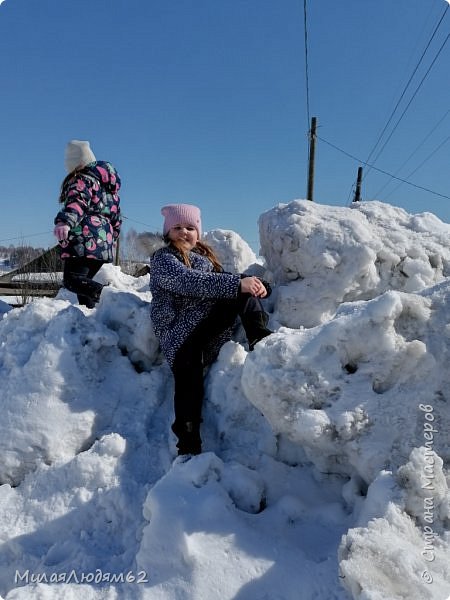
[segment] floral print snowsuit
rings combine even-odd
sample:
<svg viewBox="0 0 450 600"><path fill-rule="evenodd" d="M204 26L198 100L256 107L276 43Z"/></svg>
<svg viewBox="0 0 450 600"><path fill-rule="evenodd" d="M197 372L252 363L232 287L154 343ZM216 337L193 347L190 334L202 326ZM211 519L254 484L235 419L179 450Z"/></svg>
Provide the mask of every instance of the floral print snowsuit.
<svg viewBox="0 0 450 600"><path fill-rule="evenodd" d="M70 228L69 238L60 242L61 258L88 258L108 262L113 262L113 243L119 236L121 225L119 189L121 184L117 171L109 162L98 161L88 165L81 169L74 172L72 177L68 177L62 189L63 207L55 217L55 223L60 222L67 224Z"/></svg>

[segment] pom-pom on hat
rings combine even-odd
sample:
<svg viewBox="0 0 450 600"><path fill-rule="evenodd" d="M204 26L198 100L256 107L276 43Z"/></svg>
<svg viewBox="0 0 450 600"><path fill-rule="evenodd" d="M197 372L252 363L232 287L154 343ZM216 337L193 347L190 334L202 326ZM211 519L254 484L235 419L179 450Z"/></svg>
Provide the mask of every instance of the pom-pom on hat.
<svg viewBox="0 0 450 600"><path fill-rule="evenodd" d="M201 218L201 212L199 208L193 205L185 204L173 204L162 207L161 213L164 217L163 235L166 235L172 227L181 224L186 224L195 227L198 233L198 237L201 238L202 233Z"/></svg>
<svg viewBox="0 0 450 600"><path fill-rule="evenodd" d="M78 167L83 167L88 164L96 161L96 158L90 147L89 141L72 140L66 145L65 156L65 167L67 172L70 173Z"/></svg>

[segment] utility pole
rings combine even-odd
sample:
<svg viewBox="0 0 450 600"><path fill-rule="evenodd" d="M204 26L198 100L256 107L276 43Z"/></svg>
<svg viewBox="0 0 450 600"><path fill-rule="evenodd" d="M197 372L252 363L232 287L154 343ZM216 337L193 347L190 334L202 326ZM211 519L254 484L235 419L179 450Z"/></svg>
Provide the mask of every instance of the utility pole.
<svg viewBox="0 0 450 600"><path fill-rule="evenodd" d="M315 166L315 155L316 133L316 125L317 121L316 117L311 117L311 124L309 144L309 158L308 175L307 196L307 200L313 201L314 174Z"/></svg>
<svg viewBox="0 0 450 600"><path fill-rule="evenodd" d="M115 244L115 256L114 265L119 266L120 262L120 237L118 237Z"/></svg>
<svg viewBox="0 0 450 600"><path fill-rule="evenodd" d="M363 168L359 166L358 170L356 187L353 202L360 202L361 200L361 188L362 176Z"/></svg>

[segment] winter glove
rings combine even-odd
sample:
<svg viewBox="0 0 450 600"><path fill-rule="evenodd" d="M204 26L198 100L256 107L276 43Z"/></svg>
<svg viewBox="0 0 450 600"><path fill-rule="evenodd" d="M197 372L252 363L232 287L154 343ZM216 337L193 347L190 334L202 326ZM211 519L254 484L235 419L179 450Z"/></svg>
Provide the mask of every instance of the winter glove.
<svg viewBox="0 0 450 600"><path fill-rule="evenodd" d="M69 226L61 222L58 222L55 227L54 230L54 234L58 241L64 241L68 239L68 235L70 230Z"/></svg>

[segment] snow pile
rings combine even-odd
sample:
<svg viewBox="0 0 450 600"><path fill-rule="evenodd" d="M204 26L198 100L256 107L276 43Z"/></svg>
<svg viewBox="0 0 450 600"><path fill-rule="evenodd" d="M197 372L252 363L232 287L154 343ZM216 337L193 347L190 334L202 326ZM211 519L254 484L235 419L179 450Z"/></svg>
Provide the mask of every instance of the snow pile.
<svg viewBox="0 0 450 600"><path fill-rule="evenodd" d="M296 201L262 215L262 245L268 264L261 264L236 233L215 231L208 238L229 270L254 270L274 277L274 299L267 302L275 334L261 341L250 354L238 338L226 344L207 373L203 426L204 453L186 462L176 458L175 440L171 432L173 383L169 368L161 356L149 319L148 277L130 278L111 265L103 267L97 278L107 285L95 310L77 306L74 296L63 289L55 300L41 299L23 308L8 311L0 320L0 400L2 405L0 483L0 594L8 600L41 599L252 600L256 598L336 600L446 600L450 594L449 395L449 296L447 227L431 215L412 215L379 203L365 203L357 209L339 209Z"/></svg>
<svg viewBox="0 0 450 600"><path fill-rule="evenodd" d="M448 530L450 519L449 491L442 468L443 462L430 448L414 448L407 464L398 469L396 483L390 473L382 472L369 488L360 520L365 525L350 530L343 538L339 552L341 572L346 585L354 597L386 598L385 590L389 590L389 598L407 598L447 599L449 595L449 541Z"/></svg>
<svg viewBox="0 0 450 600"><path fill-rule="evenodd" d="M149 364L157 346L150 333L147 305L131 293L120 294L107 288L102 302L109 305L109 309L100 307L94 318L65 301L48 299L33 303L25 308L8 312L0 324L1 345L0 350L0 376L3 382L0 394L4 418L0 426L0 448L3 459L0 464L0 481L17 485L38 464L70 459L92 444L98 431L110 428L118 405L127 393L144 394L146 378L136 379L132 362ZM127 325L118 326L123 316L128 317ZM131 329L134 324L147 326L141 328ZM23 427L24 422L31 422L33 427ZM105 382L115 381L113 387ZM110 315L113 309L115 313L114 320ZM123 354L130 354L129 361ZM130 380L134 383L130 391Z"/></svg>
<svg viewBox="0 0 450 600"><path fill-rule="evenodd" d="M417 444L423 424L421 405L432 404L434 421L440 432L450 431L449 390L449 374L442 368L450 359L448 344L450 329L446 325L450 295L450 282L446 281L424 295L387 292L374 300L341 305L334 319L323 325L307 330L294 331L284 328L260 344L245 362L241 381L246 396L267 418L276 432L287 435L290 440L304 448L309 459L321 470L359 478L369 485L384 467L398 468ZM435 435L434 448L445 460L450 460L450 452L446 435ZM434 338L439 330L442 336L438 345ZM405 436L404 431L410 431L413 435Z"/></svg>
<svg viewBox="0 0 450 600"><path fill-rule="evenodd" d="M7 312L10 310L11 310L11 306L6 303L5 301L1 300L0 301L0 318Z"/></svg>
<svg viewBox="0 0 450 600"><path fill-rule="evenodd" d="M208 232L204 235L204 239L215 251L225 271L233 273L243 273L252 268L257 268L260 263L250 246L239 235L232 231L215 229Z"/></svg>
<svg viewBox="0 0 450 600"><path fill-rule="evenodd" d="M266 457L258 473L233 462L225 463L212 453L206 453L184 465L176 462L170 472L153 487L148 496L144 508L144 514L149 523L144 530L141 547L137 557L138 570L152 574L153 585L150 598L230 598L281 598L288 600L317 597L322 598L338 597L329 586L330 561L327 555L328 541L325 527L335 528L337 521L346 520L341 507L334 507L330 497L319 501L320 493L316 485L297 470L297 482L287 467ZM308 533L311 540L314 533L322 543L311 543L309 548L299 549L298 538L305 534L305 515L316 512L316 521ZM300 490L308 487L312 498L316 494L316 505L313 509ZM290 482L292 495L280 495L286 492L286 481ZM263 495L269 507L262 511L261 502ZM298 498L301 493L306 499L302 503ZM323 516L325 505L329 514Z"/></svg>
<svg viewBox="0 0 450 600"><path fill-rule="evenodd" d="M261 215L259 222L262 253L279 287L275 313L279 322L289 327L315 326L333 317L341 302L371 299L390 289L412 292L416 292L437 282L450 275L450 225L445 224L432 214L410 215L402 209L377 202L355 203L352 209L319 205L306 201L296 201L281 205Z"/></svg>

